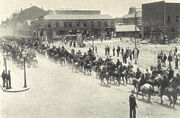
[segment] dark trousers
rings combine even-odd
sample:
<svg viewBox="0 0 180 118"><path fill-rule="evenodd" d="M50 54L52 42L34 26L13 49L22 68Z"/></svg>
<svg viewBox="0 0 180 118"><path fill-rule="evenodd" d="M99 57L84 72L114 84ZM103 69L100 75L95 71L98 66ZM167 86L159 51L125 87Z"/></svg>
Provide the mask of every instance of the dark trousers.
<svg viewBox="0 0 180 118"><path fill-rule="evenodd" d="M178 61L175 61L175 69L178 69Z"/></svg>
<svg viewBox="0 0 180 118"><path fill-rule="evenodd" d="M119 52L117 52L117 56L119 57Z"/></svg>
<svg viewBox="0 0 180 118"><path fill-rule="evenodd" d="M134 108L130 108L130 118L136 118L136 109Z"/></svg>
<svg viewBox="0 0 180 118"><path fill-rule="evenodd" d="M4 79L6 78L2 78L3 82L3 87L5 87L6 80Z"/></svg>
<svg viewBox="0 0 180 118"><path fill-rule="evenodd" d="M115 51L113 51L113 56L115 56Z"/></svg>

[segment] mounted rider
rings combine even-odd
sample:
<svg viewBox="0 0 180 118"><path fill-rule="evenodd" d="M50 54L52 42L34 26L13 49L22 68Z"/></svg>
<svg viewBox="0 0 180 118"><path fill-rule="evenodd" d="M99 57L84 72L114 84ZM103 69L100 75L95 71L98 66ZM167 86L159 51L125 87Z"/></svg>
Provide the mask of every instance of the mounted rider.
<svg viewBox="0 0 180 118"><path fill-rule="evenodd" d="M141 75L142 73L138 67L137 69L136 75L136 79L142 78L141 77Z"/></svg>

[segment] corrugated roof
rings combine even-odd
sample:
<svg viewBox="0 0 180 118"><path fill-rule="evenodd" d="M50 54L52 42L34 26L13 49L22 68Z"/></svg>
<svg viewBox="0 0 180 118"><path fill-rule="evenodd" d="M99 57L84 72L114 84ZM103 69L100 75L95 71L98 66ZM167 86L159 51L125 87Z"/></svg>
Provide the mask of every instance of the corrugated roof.
<svg viewBox="0 0 180 118"><path fill-rule="evenodd" d="M81 20L86 19L112 19L114 18L109 15L105 15L103 14L104 15L99 14L95 14L91 15L87 14L89 15L80 15L74 14L76 15L72 14L74 15L66 14L63 14L59 15L47 15L43 18L46 20L58 20L56 19L63 20L70 20L83 19Z"/></svg>
<svg viewBox="0 0 180 118"><path fill-rule="evenodd" d="M123 16L123 18L135 18L135 13L131 13L133 14L128 14ZM136 17L142 17L142 12L140 11L138 11L136 15Z"/></svg>
<svg viewBox="0 0 180 118"><path fill-rule="evenodd" d="M115 28L116 28L116 32L134 32L135 30L135 25L116 25ZM140 31L141 30L137 27L136 26L136 31Z"/></svg>

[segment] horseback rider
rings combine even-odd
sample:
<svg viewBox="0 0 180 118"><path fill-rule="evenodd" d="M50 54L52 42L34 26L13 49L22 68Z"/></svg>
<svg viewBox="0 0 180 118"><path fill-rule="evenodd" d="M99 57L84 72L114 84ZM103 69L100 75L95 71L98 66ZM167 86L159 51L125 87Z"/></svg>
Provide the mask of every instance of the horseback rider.
<svg viewBox="0 0 180 118"><path fill-rule="evenodd" d="M138 67L137 69L136 75L136 79L142 78L141 77L141 75L142 73Z"/></svg>
<svg viewBox="0 0 180 118"><path fill-rule="evenodd" d="M146 69L145 78L147 80L149 80L151 78L151 74L149 73L148 69Z"/></svg>
<svg viewBox="0 0 180 118"><path fill-rule="evenodd" d="M168 70L169 74L168 72L168 79L171 80L174 76L174 71L171 66L170 66Z"/></svg>

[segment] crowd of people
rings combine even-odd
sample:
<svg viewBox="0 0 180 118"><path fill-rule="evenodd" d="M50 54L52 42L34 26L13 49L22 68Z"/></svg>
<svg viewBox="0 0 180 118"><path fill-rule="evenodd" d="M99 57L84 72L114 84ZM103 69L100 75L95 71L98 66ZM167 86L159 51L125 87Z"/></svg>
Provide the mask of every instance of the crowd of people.
<svg viewBox="0 0 180 118"><path fill-rule="evenodd" d="M137 50L137 54L135 54L135 49L131 49L128 47L126 48L120 47L118 44L117 48L113 47L112 50L112 55L111 53L112 56L116 56L117 54L117 57L121 56L122 58L123 63L127 64L127 60L129 57L129 59L132 64L132 60L135 59L135 55L136 55L138 59L139 55L140 52L138 48L136 48ZM110 55L110 52L111 52L110 49L111 51L110 47L107 45L105 48L105 55Z"/></svg>
<svg viewBox="0 0 180 118"><path fill-rule="evenodd" d="M176 46L173 52L171 49L169 52L169 54L162 53L164 52L162 51L159 53L157 55L158 68L165 67L167 66L166 64L168 60L168 66L173 67L172 66L172 63L174 59L175 65L175 69L178 69L179 63L179 56L177 54L178 50Z"/></svg>

